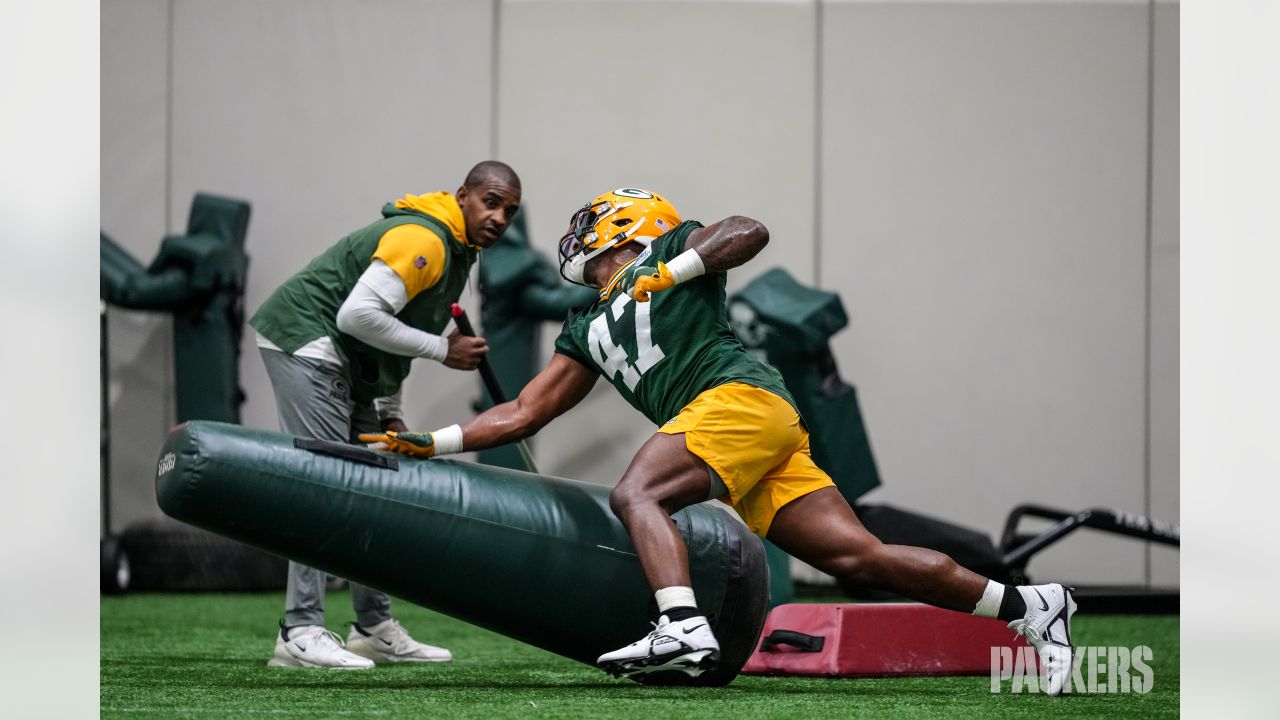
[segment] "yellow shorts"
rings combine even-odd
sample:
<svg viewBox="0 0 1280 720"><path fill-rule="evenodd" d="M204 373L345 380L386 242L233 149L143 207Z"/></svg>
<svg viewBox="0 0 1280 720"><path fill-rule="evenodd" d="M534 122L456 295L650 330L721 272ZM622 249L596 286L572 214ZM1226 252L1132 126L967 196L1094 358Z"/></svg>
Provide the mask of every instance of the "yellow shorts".
<svg viewBox="0 0 1280 720"><path fill-rule="evenodd" d="M686 448L707 463L722 479L729 492L727 501L756 535L765 538L776 512L791 501L824 487L835 486L830 477L813 462L810 452L809 436L794 408L783 398L769 391L734 381L703 392L658 431L672 435L684 433Z"/></svg>

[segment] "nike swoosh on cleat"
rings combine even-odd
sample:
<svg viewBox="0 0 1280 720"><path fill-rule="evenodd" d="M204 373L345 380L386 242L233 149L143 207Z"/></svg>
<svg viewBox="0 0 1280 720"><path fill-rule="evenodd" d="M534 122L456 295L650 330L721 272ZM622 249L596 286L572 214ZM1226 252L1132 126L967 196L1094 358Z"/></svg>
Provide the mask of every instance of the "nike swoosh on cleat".
<svg viewBox="0 0 1280 720"><path fill-rule="evenodd" d="M690 628L683 629L684 634L689 634L698 629L706 626L706 623L703 623Z"/></svg>
<svg viewBox="0 0 1280 720"><path fill-rule="evenodd" d="M1039 597L1043 605L1042 610L1048 610L1049 606L1046 600L1041 593L1039 593L1038 589L1032 588L1033 590Z"/></svg>
<svg viewBox="0 0 1280 720"><path fill-rule="evenodd" d="M392 642L380 637L376 638L387 646L390 647L394 644Z"/></svg>

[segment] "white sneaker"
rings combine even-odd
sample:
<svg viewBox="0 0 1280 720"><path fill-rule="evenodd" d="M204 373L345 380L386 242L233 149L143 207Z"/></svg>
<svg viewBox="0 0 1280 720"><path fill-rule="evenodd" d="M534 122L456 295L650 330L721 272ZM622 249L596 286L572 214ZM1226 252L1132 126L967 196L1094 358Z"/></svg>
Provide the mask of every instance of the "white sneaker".
<svg viewBox="0 0 1280 720"><path fill-rule="evenodd" d="M1045 683L1044 692L1051 696L1059 695L1072 674L1073 650L1070 632L1070 624L1077 607L1070 590L1059 584L1015 587L1021 594L1027 608L1026 617L1008 623L1008 627L1025 638L1037 651L1044 670Z"/></svg>
<svg viewBox="0 0 1280 720"><path fill-rule="evenodd" d="M620 649L600 656L596 664L612 675L625 677L662 671L681 671L694 678L715 666L720 657L720 647L705 617L698 616L674 623L664 614L655 625L654 630L640 640Z"/></svg>
<svg viewBox="0 0 1280 720"><path fill-rule="evenodd" d="M403 628L395 619L389 619L378 624L365 628L353 622L347 638L347 650L375 662L449 662L453 657L449 650L417 642Z"/></svg>
<svg viewBox="0 0 1280 720"><path fill-rule="evenodd" d="M267 662L268 667L291 667L351 670L366 670L374 667L374 662L345 650L339 637L321 626L282 627L277 637L273 657Z"/></svg>

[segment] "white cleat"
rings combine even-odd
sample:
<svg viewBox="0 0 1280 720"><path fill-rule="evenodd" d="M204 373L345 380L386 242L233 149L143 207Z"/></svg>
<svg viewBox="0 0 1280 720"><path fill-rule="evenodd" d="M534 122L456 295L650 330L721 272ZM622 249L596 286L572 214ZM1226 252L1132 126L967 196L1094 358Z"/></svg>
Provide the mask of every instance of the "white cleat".
<svg viewBox="0 0 1280 720"><path fill-rule="evenodd" d="M603 669L613 675L626 677L664 671L680 671L694 678L715 667L720 655L720 647L705 617L697 616L673 623L663 614L651 633L640 640L620 649L600 656L596 663Z"/></svg>
<svg viewBox="0 0 1280 720"><path fill-rule="evenodd" d="M391 662L449 662L453 657L449 650L415 641L395 619L389 619L378 624L365 628L353 622L347 640L346 647L351 652L378 663Z"/></svg>
<svg viewBox="0 0 1280 720"><path fill-rule="evenodd" d="M1073 649L1070 631L1071 619L1077 608L1070 589L1056 584L1016 587L1025 602L1027 613L1025 617L1008 623L1008 627L1025 638L1037 651L1044 670L1045 684L1044 691L1047 695L1056 696L1060 694L1073 673Z"/></svg>
<svg viewBox="0 0 1280 720"><path fill-rule="evenodd" d="M273 657L267 662L268 667L320 668L342 670L364 670L373 668L374 664L371 660L354 654L344 649L338 636L321 626L282 627L277 637Z"/></svg>

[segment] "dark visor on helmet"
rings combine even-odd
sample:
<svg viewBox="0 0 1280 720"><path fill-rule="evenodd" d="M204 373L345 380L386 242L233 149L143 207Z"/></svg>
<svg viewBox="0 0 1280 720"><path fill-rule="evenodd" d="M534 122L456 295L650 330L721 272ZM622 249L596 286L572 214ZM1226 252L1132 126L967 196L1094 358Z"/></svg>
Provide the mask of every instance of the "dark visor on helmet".
<svg viewBox="0 0 1280 720"><path fill-rule="evenodd" d="M570 224L570 231L580 239L585 238L587 234L591 233L594 229L595 224L598 218L595 207L590 205L584 207L575 213L571 219Z"/></svg>
<svg viewBox="0 0 1280 720"><path fill-rule="evenodd" d="M582 250L584 245L581 240L571 231L562 237L559 246L559 255L563 260L567 260Z"/></svg>
<svg viewBox="0 0 1280 720"><path fill-rule="evenodd" d="M585 238L594 231L595 224L598 218L594 205L588 205L575 212L570 221L568 231L560 242L559 252L562 258L567 259L582 251L585 246Z"/></svg>

